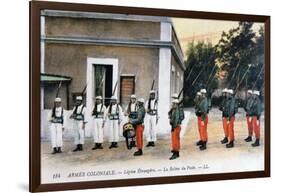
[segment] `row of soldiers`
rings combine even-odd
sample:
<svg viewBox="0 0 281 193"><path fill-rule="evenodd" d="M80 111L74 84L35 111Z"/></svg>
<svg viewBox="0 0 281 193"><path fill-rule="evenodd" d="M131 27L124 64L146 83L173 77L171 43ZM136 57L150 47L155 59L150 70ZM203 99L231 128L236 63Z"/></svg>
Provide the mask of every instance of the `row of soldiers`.
<svg viewBox="0 0 281 193"><path fill-rule="evenodd" d="M219 109L222 113L222 122L224 134L224 138L220 142L222 144L226 144L226 148L234 148L235 134L234 125L235 119L235 115L238 111L238 103L234 96L234 90L225 88L222 91L223 98L221 103ZM256 147L260 145L260 126L261 106L261 102L259 98L260 92L256 90L248 90L246 102L244 106L246 113L246 117L248 129L248 136L245 140L247 143L252 141L253 132L255 135L255 141L251 146ZM207 93L206 89L201 89L197 94L195 98L195 113L197 117L198 128L199 134L199 140L196 144L201 151L207 149L208 135L207 131L208 119L208 115L210 108L209 101L206 95Z"/></svg>
<svg viewBox="0 0 281 193"><path fill-rule="evenodd" d="M121 106L117 102L117 96L112 96L108 108L103 104L103 100L101 96L97 96L95 102L91 115L93 120L93 138L95 144L92 150L103 149L102 144L104 140L104 129L106 122L109 130L109 141L111 144L109 147L110 149L118 147L119 137L120 136L119 131L120 125L124 118L127 118L126 122L131 122L136 126L137 136L143 136L143 129L140 128L142 124L144 128L144 116L147 116L147 121L145 126L147 130L147 139L148 143L145 147L154 147L156 140L156 126L158 119L158 102L157 102L155 90L151 90L148 101L145 103L143 98L137 99L136 95L131 95L129 104L124 113ZM51 112L50 119L51 142L53 150L52 154L61 153L62 141L62 134L65 124L62 105L61 107L61 98L56 98L54 102L55 104ZM87 122L85 118L86 108L82 102L83 100L82 96L77 96L75 105L72 111L70 118L73 119L74 137L74 141L76 148L72 151L74 152L83 150L85 131L85 126ZM134 155L142 155L142 145L137 139L137 144L138 150ZM130 147L136 147L135 140L132 140ZM139 113L144 114L139 116Z"/></svg>
<svg viewBox="0 0 281 193"><path fill-rule="evenodd" d="M102 102L102 97L97 95L95 104L92 113L92 117L94 121L93 132L95 146L91 150L102 149L103 137L105 123L107 122L109 130L109 141L111 144L108 148L117 148L119 139L119 128L124 114L128 122L133 123L136 134L136 139L131 141L130 148L134 147L138 148L134 155L139 156L143 154L143 135L144 129L146 129L148 143L145 147L154 147L156 139L156 127L158 116L157 100L155 96L155 92L153 89L150 93L149 100L145 103L143 98L137 99L136 95L131 95L130 102L124 113L115 96L111 97L110 105L106 108ZM236 100L232 89L223 89L223 99L219 108L222 112L222 117L224 137L221 141L222 144L226 144L226 148L230 148L234 147L235 134L234 129L235 115L238 111L238 104ZM260 145L260 130L261 102L259 98L259 91L248 90L247 101L245 107L248 129L248 137L244 140L250 143L254 132L256 140L251 146L255 147ZM195 113L197 117L199 136L199 140L196 144L200 150L207 150L208 134L207 132L208 118L210 107L206 89L201 89L195 98ZM184 119L184 115L183 108L180 104L177 94L173 94L171 107L168 113L171 127L171 149L172 155L170 159L175 159L179 157L180 145L180 138L181 124ZM51 137L53 153L61 153L62 141L62 132L64 128L63 111L60 98L56 98L54 107L51 116ZM76 145L74 152L83 150L85 131L85 107L82 102L82 96L77 96L75 105L70 118L74 119L74 141ZM144 123L145 115L148 121Z"/></svg>

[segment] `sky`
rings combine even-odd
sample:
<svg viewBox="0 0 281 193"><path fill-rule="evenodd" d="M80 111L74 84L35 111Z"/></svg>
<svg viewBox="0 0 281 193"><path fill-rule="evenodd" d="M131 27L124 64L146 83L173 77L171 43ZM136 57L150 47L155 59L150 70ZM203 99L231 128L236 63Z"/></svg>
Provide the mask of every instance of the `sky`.
<svg viewBox="0 0 281 193"><path fill-rule="evenodd" d="M190 19L176 18L172 18L173 23L179 40L184 53L185 55L186 53L188 43L192 41L194 39L195 41L204 40L210 42L213 44L219 43L218 42L223 31L227 32L229 29L234 28L238 26L238 21L224 21L200 19ZM258 31L258 30L262 24L263 23L255 23L253 27L254 31Z"/></svg>

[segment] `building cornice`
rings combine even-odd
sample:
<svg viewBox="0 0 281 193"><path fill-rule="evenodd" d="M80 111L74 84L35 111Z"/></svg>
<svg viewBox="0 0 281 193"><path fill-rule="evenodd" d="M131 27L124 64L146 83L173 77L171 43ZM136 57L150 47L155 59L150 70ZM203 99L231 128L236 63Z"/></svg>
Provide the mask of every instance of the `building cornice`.
<svg viewBox="0 0 281 193"><path fill-rule="evenodd" d="M56 17L60 17L79 18L100 19L116 20L133 21L138 21L157 22L167 22L171 23L172 22L170 18L166 17L158 16L135 15L131 14L122 14L110 13L90 12L85 12L73 11L53 10L42 10L41 12L41 16Z"/></svg>
<svg viewBox="0 0 281 193"><path fill-rule="evenodd" d="M139 40L117 39L99 39L91 37L77 36L43 36L42 35L41 40L47 43L55 43L74 44L95 45L125 46L128 47L141 47L160 48L164 48L162 47L170 48L177 61L182 69L185 70L184 62L182 56L182 55L176 48L175 44L171 41L149 40Z"/></svg>

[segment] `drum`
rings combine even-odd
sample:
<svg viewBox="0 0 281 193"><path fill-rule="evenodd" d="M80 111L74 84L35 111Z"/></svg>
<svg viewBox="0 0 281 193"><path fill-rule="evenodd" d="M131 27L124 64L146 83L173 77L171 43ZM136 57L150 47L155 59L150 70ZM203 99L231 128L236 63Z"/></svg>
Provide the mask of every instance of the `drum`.
<svg viewBox="0 0 281 193"><path fill-rule="evenodd" d="M126 141L126 145L128 149L131 149L132 148L131 143L133 140L134 142L134 138L136 135L135 129L133 124L128 122L129 123L124 124L123 127L123 136L125 137Z"/></svg>
<svg viewBox="0 0 281 193"><path fill-rule="evenodd" d="M136 135L135 129L133 125L134 124L127 122L129 123L124 124L123 127L123 136L126 138L134 138Z"/></svg>

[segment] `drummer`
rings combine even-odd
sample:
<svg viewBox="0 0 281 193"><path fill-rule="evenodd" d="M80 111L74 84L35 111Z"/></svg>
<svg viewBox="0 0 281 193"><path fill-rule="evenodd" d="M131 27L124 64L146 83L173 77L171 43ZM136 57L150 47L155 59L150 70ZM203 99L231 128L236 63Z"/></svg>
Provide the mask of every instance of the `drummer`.
<svg viewBox="0 0 281 193"><path fill-rule="evenodd" d="M143 138L144 124L145 111L144 104L144 100L143 98L139 98L137 104L137 112L136 117L135 119L131 118L129 119L129 123L130 122L135 126L136 130L136 140L137 144L136 144L138 151L137 150L134 154L134 156L139 156L143 155L143 150L142 152L143 144Z"/></svg>
<svg viewBox="0 0 281 193"><path fill-rule="evenodd" d="M131 95L129 104L128 105L126 109L125 115L128 116L128 119L136 119L137 117L137 106L136 95L134 94L132 95ZM132 138L130 143L129 148L130 150L132 147L136 147L135 138Z"/></svg>

